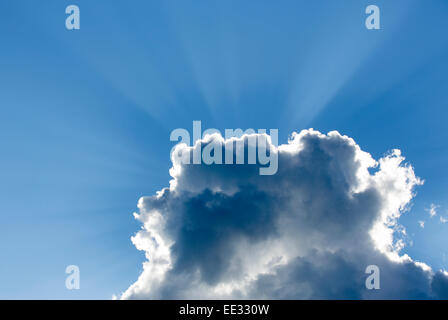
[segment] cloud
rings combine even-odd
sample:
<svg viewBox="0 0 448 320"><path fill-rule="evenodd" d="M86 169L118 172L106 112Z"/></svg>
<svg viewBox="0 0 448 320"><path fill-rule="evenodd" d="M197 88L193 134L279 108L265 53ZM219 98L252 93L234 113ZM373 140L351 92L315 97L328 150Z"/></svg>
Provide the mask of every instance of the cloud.
<svg viewBox="0 0 448 320"><path fill-rule="evenodd" d="M440 217L440 222L443 223L447 223L448 222L448 218L441 216Z"/></svg>
<svg viewBox="0 0 448 320"><path fill-rule="evenodd" d="M434 204L431 204L430 207L431 208L425 209L429 214L431 218L437 215L437 210L439 206Z"/></svg>
<svg viewBox="0 0 448 320"><path fill-rule="evenodd" d="M419 226L422 228L426 227L425 226L425 221L418 221Z"/></svg>
<svg viewBox="0 0 448 320"><path fill-rule="evenodd" d="M162 190L153 196L141 198L138 203L139 213L134 215L144 226L132 239L136 248L145 252L146 258L141 276L122 294L121 299L219 299L223 298L276 299L354 299L444 298L448 292L447 275L442 272L434 272L425 264L400 253L404 245L405 230L398 222L399 217L406 211L414 195L414 188L422 183L410 165L406 164L399 150L394 150L377 161L359 147L353 139L334 131L325 135L312 129L293 134L287 144L276 147L267 142L270 152L278 152L278 172L271 176L260 176L258 165L185 165L173 158L170 187ZM370 265L377 265L380 270L381 289L377 290L366 290L366 267ZM192 152L199 144L192 147L181 144L176 147L177 151ZM210 140L203 140L200 144L206 145ZM240 138L247 142L248 135Z"/></svg>

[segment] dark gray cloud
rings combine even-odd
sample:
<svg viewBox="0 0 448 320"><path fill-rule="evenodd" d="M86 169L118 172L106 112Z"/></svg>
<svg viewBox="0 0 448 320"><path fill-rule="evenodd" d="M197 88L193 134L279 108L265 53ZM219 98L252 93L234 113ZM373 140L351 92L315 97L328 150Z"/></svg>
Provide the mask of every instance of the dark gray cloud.
<svg viewBox="0 0 448 320"><path fill-rule="evenodd" d="M134 216L143 223L143 228L131 239L137 248L145 252L147 260L140 278L123 293L122 298L128 299L165 298L175 299L214 298L317 299L413 299L442 298L448 295L448 277L443 273L433 271L427 266L399 253L404 244L398 236L404 231L397 221L412 200L415 186L421 183L410 166L402 163L404 159L397 149L376 162L350 138L333 131L326 135L312 130L305 130L298 134L294 134L288 144L277 147L268 144L270 151L278 153L278 173L270 176L259 175L258 165L184 165L173 158L170 187L162 190L155 196L141 198L138 205L140 212ZM365 286L365 270L368 265L377 265L380 269L381 290L367 290ZM194 149L180 144L177 149L190 152Z"/></svg>

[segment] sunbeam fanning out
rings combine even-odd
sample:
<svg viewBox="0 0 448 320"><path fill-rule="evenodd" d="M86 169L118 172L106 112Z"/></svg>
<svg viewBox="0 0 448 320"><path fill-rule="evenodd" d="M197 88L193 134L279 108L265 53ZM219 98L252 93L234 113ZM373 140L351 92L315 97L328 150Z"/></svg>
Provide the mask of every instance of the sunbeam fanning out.
<svg viewBox="0 0 448 320"><path fill-rule="evenodd" d="M96 0L51 1L13 0L0 3L0 299L92 299L199 298L421 298L436 299L446 297L448 261L448 200L448 149L446 128L448 92L448 2L444 0L280 0L144 0L122 1ZM381 282L366 283L366 270L379 271ZM251 146L252 137L257 148L238 158L234 153ZM71 269L79 275L78 281L69 282ZM189 164L173 151L188 155Z"/></svg>

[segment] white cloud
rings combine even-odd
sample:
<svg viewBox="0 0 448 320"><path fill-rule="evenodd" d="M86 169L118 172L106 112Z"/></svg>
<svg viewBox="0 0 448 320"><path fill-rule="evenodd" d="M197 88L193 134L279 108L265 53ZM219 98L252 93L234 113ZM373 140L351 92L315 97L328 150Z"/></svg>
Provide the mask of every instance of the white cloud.
<svg viewBox="0 0 448 320"><path fill-rule="evenodd" d="M432 203L428 209L425 209L429 214L431 218L437 215L437 209L440 207L437 205L433 204Z"/></svg>
<svg viewBox="0 0 448 320"><path fill-rule="evenodd" d="M176 162L170 172L173 179L168 187L154 196L140 198L138 205L140 212L134 215L144 226L132 239L136 248L145 252L147 260L144 264L142 275L121 295L122 299L269 298L301 299L334 298L440 298L448 293L447 276L434 272L425 264L400 253L405 243L400 238L406 231L398 223L399 216L406 211L414 195L414 187L422 183L410 165L406 165L400 151L396 150L376 161L350 138L333 131L326 135L312 129L293 134L288 144L277 147L267 144L272 152L278 152L278 173L272 176L259 176L257 165L184 165ZM381 268L381 290L367 290L365 286L365 267L374 264ZM176 146L191 152L194 147Z"/></svg>
<svg viewBox="0 0 448 320"><path fill-rule="evenodd" d="M425 227L425 221L418 221L420 227L423 228Z"/></svg>
<svg viewBox="0 0 448 320"><path fill-rule="evenodd" d="M440 222L443 223L447 223L448 222L448 218L441 216L440 217Z"/></svg>

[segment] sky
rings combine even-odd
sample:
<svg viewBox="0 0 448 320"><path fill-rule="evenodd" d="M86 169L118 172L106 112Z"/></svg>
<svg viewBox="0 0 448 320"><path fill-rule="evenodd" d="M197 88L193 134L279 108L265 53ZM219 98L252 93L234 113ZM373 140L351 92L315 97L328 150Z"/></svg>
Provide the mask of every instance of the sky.
<svg viewBox="0 0 448 320"><path fill-rule="evenodd" d="M447 117L448 73L448 2L441 0L251 1L85 1L19 1L0 2L0 295L1 299L108 299L126 292L144 270L145 253L137 250L131 239L141 229L142 223L132 213L146 210L146 205L136 207L140 197L153 195L170 185L170 151L174 144L168 137L175 128L191 130L193 120L201 120L203 128L279 129L279 144L286 144L292 132L313 128L324 134L335 130L354 139L359 147L377 160L398 148L424 184L415 185L415 197L406 201L409 210L400 216L399 223L406 228L404 253L436 270L448 268L448 224L441 221L448 216L446 193L448 185L448 152L445 125ZM365 7L375 3L381 10L381 30L367 30ZM67 30L65 8L72 4L80 6L81 30ZM81 290L66 290L67 265L78 265L81 273ZM160 296L171 296L162 290Z"/></svg>

